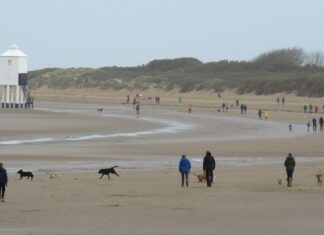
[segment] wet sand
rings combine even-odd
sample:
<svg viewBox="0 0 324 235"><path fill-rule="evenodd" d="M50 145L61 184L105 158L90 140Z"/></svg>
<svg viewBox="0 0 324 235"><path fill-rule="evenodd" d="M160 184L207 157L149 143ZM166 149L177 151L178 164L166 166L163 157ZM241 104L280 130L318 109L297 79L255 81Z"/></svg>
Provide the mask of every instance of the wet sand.
<svg viewBox="0 0 324 235"><path fill-rule="evenodd" d="M25 180L19 182L17 174L11 173L6 203L0 204L0 234L187 234L321 234L324 229L322 221L324 188L316 185L315 174L318 169L324 169L323 152L323 133L307 133L303 122L312 116L297 112L272 111L268 122L256 120L256 110L250 110L247 116L242 116L236 109L224 114L209 108L196 108L190 116L182 106L162 106L142 105L141 116L137 118L131 106L105 104L40 102L37 110L25 112L1 110L2 128L7 130L0 135L0 141L54 138L47 142L23 144L0 144L0 159L12 172L23 166L32 169L36 176L33 182ZM193 163L193 171L200 173L202 156L207 149L211 150L219 164L216 171L216 182L213 188L209 189L203 184L196 183L196 178L192 174L189 188L179 188L180 178L176 165L180 155L185 152ZM277 177L286 177L282 163L286 154L291 151L296 155L297 165L293 188L277 185ZM121 165L119 171L121 178L113 177L109 182L106 178L99 181L96 168L112 166L117 163ZM45 172L59 169L65 166L61 179L49 179ZM134 135L110 137L115 133L138 133ZM288 132L288 120L294 124L293 133ZM69 140L69 138L80 138L85 136L92 137L84 140ZM19 121L27 120L28 125L17 125ZM97 113L96 108L104 108L104 113ZM96 135L106 136L102 138L91 138ZM81 164L74 168L68 166Z"/></svg>

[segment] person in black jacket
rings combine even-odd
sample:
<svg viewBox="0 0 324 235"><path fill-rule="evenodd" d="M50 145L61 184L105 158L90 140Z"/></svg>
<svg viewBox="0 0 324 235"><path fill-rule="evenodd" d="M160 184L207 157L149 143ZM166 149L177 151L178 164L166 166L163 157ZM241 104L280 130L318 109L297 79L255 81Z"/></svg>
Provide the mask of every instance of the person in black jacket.
<svg viewBox="0 0 324 235"><path fill-rule="evenodd" d="M207 150L206 155L204 158L203 165L203 169L206 173L206 177L207 187L211 187L211 183L213 182L213 170L215 169L216 165L214 157L211 154L209 150L208 152Z"/></svg>
<svg viewBox="0 0 324 235"><path fill-rule="evenodd" d="M285 164L284 164L286 168L287 176L287 186L290 187L292 186L293 174L296 163L294 158L292 154L293 153L288 153L288 155L285 161Z"/></svg>
<svg viewBox="0 0 324 235"><path fill-rule="evenodd" d="M8 179L6 170L3 168L3 164L1 162L0 165L0 193L1 201L4 202L5 188L7 185Z"/></svg>

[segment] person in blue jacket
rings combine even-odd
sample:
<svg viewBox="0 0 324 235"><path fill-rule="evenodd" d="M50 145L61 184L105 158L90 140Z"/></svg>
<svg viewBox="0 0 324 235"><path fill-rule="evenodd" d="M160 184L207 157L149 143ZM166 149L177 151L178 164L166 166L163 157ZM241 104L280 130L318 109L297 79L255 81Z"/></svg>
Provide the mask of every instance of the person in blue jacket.
<svg viewBox="0 0 324 235"><path fill-rule="evenodd" d="M179 163L179 172L181 173L182 183L182 188L184 185L184 179L186 180L186 184L187 188L189 186L188 181L188 176L191 168L191 164L190 162L185 155L182 155L181 159Z"/></svg>

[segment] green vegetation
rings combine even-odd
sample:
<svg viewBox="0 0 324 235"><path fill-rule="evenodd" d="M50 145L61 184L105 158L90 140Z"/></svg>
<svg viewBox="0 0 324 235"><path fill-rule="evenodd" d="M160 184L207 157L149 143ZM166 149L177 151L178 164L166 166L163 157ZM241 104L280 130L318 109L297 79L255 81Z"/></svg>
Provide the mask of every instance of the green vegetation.
<svg viewBox="0 0 324 235"><path fill-rule="evenodd" d="M181 92L212 90L216 92L220 92L227 89L235 89L239 94L250 93L254 93L259 95L266 94L271 94L283 92L291 93L295 92L299 96L319 97L324 96L324 77L323 58L322 54L318 52L312 53L306 55L301 49L295 48L290 49L282 49L262 54L251 61L222 61L205 63L193 58L185 58L166 60L154 60L145 65L136 67L104 67L96 69L90 68L71 68L67 69L51 68L34 71L29 72L29 85L32 90L45 86L51 89L84 88L98 88L103 90L112 89L116 90L127 89L131 90L138 89L144 90L150 88L168 90L179 88Z"/></svg>

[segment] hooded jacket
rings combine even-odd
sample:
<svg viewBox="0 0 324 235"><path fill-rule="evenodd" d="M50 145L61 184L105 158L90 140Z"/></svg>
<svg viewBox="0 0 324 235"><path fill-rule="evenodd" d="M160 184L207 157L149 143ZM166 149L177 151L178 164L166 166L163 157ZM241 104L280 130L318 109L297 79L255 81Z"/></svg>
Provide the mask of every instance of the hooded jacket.
<svg viewBox="0 0 324 235"><path fill-rule="evenodd" d="M7 173L5 169L4 168L0 168L0 184L7 184L8 180Z"/></svg>
<svg viewBox="0 0 324 235"><path fill-rule="evenodd" d="M294 170L295 164L296 166L295 160L293 156L288 156L285 161L285 166L287 170Z"/></svg>
<svg viewBox="0 0 324 235"><path fill-rule="evenodd" d="M216 163L214 157L210 154L206 154L205 158L204 156L203 166L203 170L207 170L208 171L214 170L216 166Z"/></svg>
<svg viewBox="0 0 324 235"><path fill-rule="evenodd" d="M191 164L190 161L186 158L187 157L183 155L179 163L179 171L181 172L185 172L183 173L189 172L191 168Z"/></svg>

